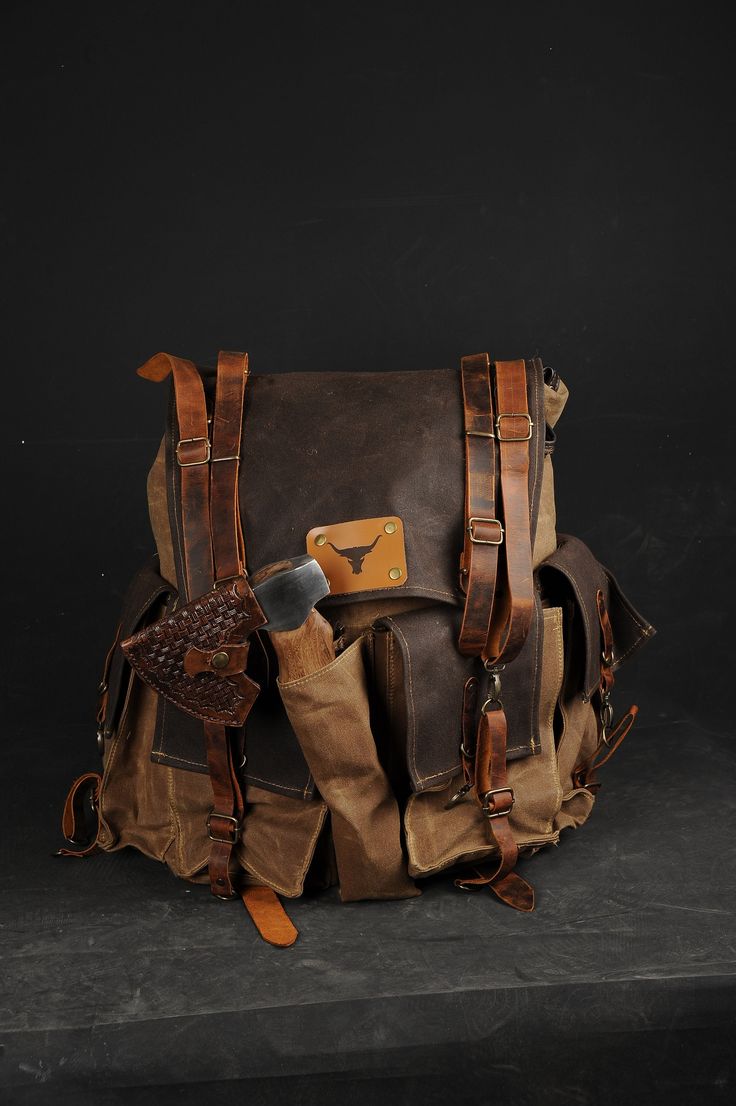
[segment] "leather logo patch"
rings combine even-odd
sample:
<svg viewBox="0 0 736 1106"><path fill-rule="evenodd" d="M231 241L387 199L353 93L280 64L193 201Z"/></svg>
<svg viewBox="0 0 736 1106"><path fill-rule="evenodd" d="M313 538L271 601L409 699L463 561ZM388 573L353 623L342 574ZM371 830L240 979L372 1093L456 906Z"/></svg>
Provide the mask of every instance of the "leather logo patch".
<svg viewBox="0 0 736 1106"><path fill-rule="evenodd" d="M357 520L314 527L307 533L306 551L317 560L330 583L330 593L334 595L397 587L406 584L407 572L402 521L397 515Z"/></svg>

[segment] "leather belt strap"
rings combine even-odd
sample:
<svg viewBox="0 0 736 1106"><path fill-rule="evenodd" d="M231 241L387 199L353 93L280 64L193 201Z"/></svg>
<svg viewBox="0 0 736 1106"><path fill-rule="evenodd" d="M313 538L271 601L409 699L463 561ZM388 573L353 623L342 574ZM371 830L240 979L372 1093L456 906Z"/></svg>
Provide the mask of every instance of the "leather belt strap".
<svg viewBox="0 0 736 1106"><path fill-rule="evenodd" d="M188 599L208 593L215 583L245 573L244 548L238 502L238 483L244 392L248 374L246 354L223 351L218 357L212 441L209 437L205 395L201 377L193 364L161 353L138 370L140 375L153 380L162 380L172 371L180 438L175 454L181 471L181 505ZM233 851L241 836L245 805L238 777L242 749L235 750L239 733L218 723L204 723L208 766L215 804L206 824L211 843L208 867L211 892L221 898L235 898ZM268 920L272 918L277 938L283 926L283 910L273 890L261 887L258 929L267 941ZM272 903L268 911L262 906L267 900ZM245 895L243 902L251 914Z"/></svg>
<svg viewBox="0 0 736 1106"><path fill-rule="evenodd" d="M458 795L474 787L500 858L495 869L477 869L477 875L455 882L466 891L487 885L501 900L520 910L533 910L534 893L530 885L513 871L519 852L508 821L515 797L506 777L507 722L500 696L500 670L520 652L529 631L534 604L528 483L529 469L529 444L533 430L528 404L524 360L495 363L495 417L490 381L488 354L462 359L462 370L466 444L466 534L461 566L461 581L465 579L467 597L459 644L460 652L481 657L490 679L490 692L482 707L474 749L468 749L466 737L460 752L466 781ZM501 509L497 507L495 449L498 448ZM467 733L467 716L463 719L463 731Z"/></svg>
<svg viewBox="0 0 736 1106"><path fill-rule="evenodd" d="M533 428L528 409L525 361L496 362L496 413L495 426L500 458L500 488L505 529L503 586L498 588L498 602L493 614L490 632L482 654L487 667L509 662L517 656L527 637L531 623L534 601L528 482L529 476L529 445Z"/></svg>
<svg viewBox="0 0 736 1106"><path fill-rule="evenodd" d="M209 464L211 453L205 395L201 377L193 362L160 352L138 369L138 375L159 383L171 373L174 385L179 436L175 457L180 469L182 526L188 599L195 599L213 587L214 572L210 530L210 469Z"/></svg>
<svg viewBox="0 0 736 1106"><path fill-rule="evenodd" d="M464 409L465 453L466 458L464 547L461 558L461 585L467 596L459 639L459 650L465 655L481 655L488 638L495 593L499 546L503 541L503 527L496 517L496 479L495 438L490 377L490 361L487 353L462 358L461 369Z"/></svg>

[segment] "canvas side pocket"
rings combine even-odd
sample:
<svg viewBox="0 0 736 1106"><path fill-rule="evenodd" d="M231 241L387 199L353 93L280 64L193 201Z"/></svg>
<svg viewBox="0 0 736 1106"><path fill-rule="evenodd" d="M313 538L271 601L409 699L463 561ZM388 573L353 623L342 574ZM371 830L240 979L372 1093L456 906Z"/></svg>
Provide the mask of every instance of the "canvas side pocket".
<svg viewBox="0 0 736 1106"><path fill-rule="evenodd" d="M342 900L407 898L420 893L408 877L401 842L400 818L397 803L379 759L371 728L367 681L363 655L364 644L361 637L329 664L314 673L279 685L284 705L320 794L329 808L340 883L340 892Z"/></svg>

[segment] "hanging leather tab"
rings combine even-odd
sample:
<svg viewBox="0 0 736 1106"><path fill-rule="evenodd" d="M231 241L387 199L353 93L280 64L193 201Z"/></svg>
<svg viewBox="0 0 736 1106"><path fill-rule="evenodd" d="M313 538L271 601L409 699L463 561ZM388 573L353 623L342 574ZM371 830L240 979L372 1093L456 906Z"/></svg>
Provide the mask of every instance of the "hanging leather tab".
<svg viewBox="0 0 736 1106"><path fill-rule="evenodd" d="M262 939L275 947L286 948L294 944L298 937L298 932L288 916L279 898L273 890L264 886L245 886L241 892L242 901Z"/></svg>

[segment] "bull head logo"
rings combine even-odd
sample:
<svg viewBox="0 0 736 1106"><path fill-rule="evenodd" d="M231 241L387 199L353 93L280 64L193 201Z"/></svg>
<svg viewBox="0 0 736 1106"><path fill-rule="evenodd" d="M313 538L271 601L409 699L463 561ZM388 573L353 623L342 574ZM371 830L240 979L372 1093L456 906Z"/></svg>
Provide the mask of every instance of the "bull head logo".
<svg viewBox="0 0 736 1106"><path fill-rule="evenodd" d="M339 555L347 559L351 566L353 574L361 574L363 563L367 555L371 553L382 535L378 534L370 546L354 547L343 549L338 548L330 541L326 542Z"/></svg>

